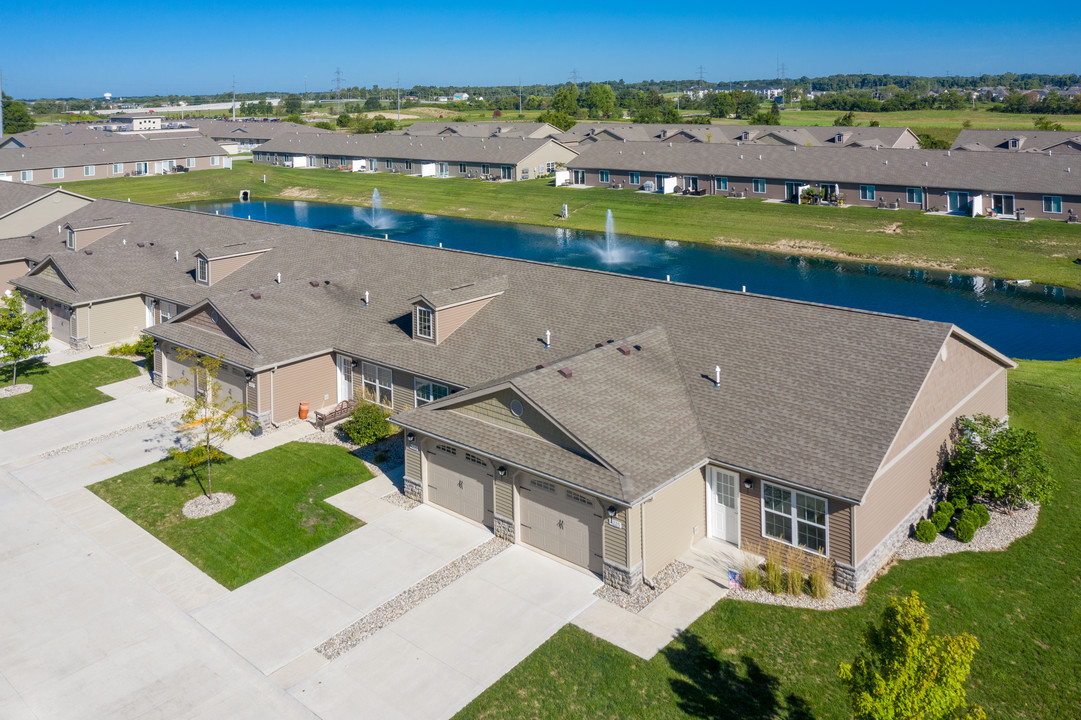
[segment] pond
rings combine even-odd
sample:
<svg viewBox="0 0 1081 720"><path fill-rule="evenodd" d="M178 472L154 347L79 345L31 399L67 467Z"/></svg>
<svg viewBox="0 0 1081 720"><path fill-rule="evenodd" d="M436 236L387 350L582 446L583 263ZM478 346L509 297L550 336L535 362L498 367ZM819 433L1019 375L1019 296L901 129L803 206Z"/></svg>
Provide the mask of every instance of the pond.
<svg viewBox="0 0 1081 720"><path fill-rule="evenodd" d="M386 236L394 240L573 266L728 289L917 317L953 323L1013 358L1059 360L1081 356L1081 292L1059 287L953 273L823 259L618 235L619 217L614 217L614 236L568 229L470 220L423 214L401 213L382 209L376 196L376 208L283 201L180 204L181 208L360 235Z"/></svg>

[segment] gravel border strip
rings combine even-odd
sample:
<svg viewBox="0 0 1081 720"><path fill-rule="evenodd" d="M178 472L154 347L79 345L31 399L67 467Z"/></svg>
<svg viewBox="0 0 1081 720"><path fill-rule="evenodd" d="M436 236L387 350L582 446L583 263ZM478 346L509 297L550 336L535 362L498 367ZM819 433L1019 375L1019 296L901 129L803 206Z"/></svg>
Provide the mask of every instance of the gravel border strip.
<svg viewBox="0 0 1081 720"><path fill-rule="evenodd" d="M183 507L182 512L184 516L190 519L197 519L211 516L232 506L236 502L236 498L232 493L218 492L209 497L202 494L186 502Z"/></svg>
<svg viewBox="0 0 1081 720"><path fill-rule="evenodd" d="M616 605L636 615L693 568L679 561L674 561L659 572L651 581L654 587L649 587L643 583L634 593L627 593L619 589L606 584L595 590L593 594L599 598Z"/></svg>
<svg viewBox="0 0 1081 720"><path fill-rule="evenodd" d="M408 511L418 507L420 503L395 491L381 497L382 500L390 504Z"/></svg>
<svg viewBox="0 0 1081 720"><path fill-rule="evenodd" d="M832 586L828 595L824 598L816 598L806 595L794 596L786 594L780 594L774 595L763 589L751 591L737 587L731 587L727 598L763 604L805 609L822 610L833 610L858 606L863 603L865 596L863 592L857 593L849 592Z"/></svg>
<svg viewBox="0 0 1081 720"><path fill-rule="evenodd" d="M1012 542L1031 533L1034 529L1038 519L1040 507L1037 503L1008 513L998 508L988 508L990 518L987 525L977 530L972 541L966 544L957 540L952 527L943 533L939 533L932 543L923 543L910 536L904 542L898 550L894 559L899 560L938 556L968 551L997 551L1006 549Z"/></svg>
<svg viewBox="0 0 1081 720"><path fill-rule="evenodd" d="M492 538L449 563L347 627L315 648L326 659L333 660L367 639L475 568L494 557L510 546L509 542L499 538Z"/></svg>
<svg viewBox="0 0 1081 720"><path fill-rule="evenodd" d="M61 447L41 453L36 457L47 458L62 454L120 436L134 430L179 418L183 411L177 411L162 416L131 425Z"/></svg>
<svg viewBox="0 0 1081 720"><path fill-rule="evenodd" d="M33 385L29 383L18 383L13 386L10 385L0 388L0 399L10 397L16 396L30 392L33 390Z"/></svg>

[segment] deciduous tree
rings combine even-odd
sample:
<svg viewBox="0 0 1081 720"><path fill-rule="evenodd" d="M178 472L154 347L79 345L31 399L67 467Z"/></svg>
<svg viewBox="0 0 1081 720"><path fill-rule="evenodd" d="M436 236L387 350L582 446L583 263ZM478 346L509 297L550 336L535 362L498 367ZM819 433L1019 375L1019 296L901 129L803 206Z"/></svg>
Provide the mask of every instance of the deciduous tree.
<svg viewBox="0 0 1081 720"><path fill-rule="evenodd" d="M968 498L979 496L1004 502L1011 508L1024 502L1043 502L1053 493L1055 483L1044 456L1038 435L1030 430L1007 426L1006 421L983 414L959 418L952 454L943 472L942 480L953 492Z"/></svg>
<svg viewBox="0 0 1081 720"><path fill-rule="evenodd" d="M31 130L36 126L24 102L14 100L6 94L2 94L3 122L2 134L13 134Z"/></svg>
<svg viewBox="0 0 1081 720"><path fill-rule="evenodd" d="M16 383L18 363L22 361L44 352L46 348L49 335L45 310L27 313L22 295L16 290L9 295L5 296L0 314L0 361L12 364L12 385Z"/></svg>
<svg viewBox="0 0 1081 720"><path fill-rule="evenodd" d="M578 111L578 90L577 86L571 83L567 83L559 88L555 93L552 101L549 107L556 112L562 113L570 117L574 117Z"/></svg>

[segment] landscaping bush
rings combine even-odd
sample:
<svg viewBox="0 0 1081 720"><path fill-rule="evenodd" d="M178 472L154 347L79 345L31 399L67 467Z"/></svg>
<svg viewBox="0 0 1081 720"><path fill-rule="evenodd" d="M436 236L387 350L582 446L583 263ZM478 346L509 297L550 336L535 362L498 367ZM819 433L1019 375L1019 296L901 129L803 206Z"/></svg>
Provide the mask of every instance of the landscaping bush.
<svg viewBox="0 0 1081 720"><path fill-rule="evenodd" d="M812 558L810 571L807 577L807 593L814 598L822 598L826 597L829 591L829 562L825 556L821 554L817 554Z"/></svg>
<svg viewBox="0 0 1081 720"><path fill-rule="evenodd" d="M916 527L916 539L921 542L926 543L932 543L937 536L938 532L936 525L928 520L921 520Z"/></svg>
<svg viewBox="0 0 1081 720"><path fill-rule="evenodd" d="M936 509L936 513L941 512L947 514L951 519L956 511L956 507L950 501L946 500L939 503Z"/></svg>
<svg viewBox="0 0 1081 720"><path fill-rule="evenodd" d="M955 528L955 534L958 540L964 543L969 543L973 538L976 531L976 528L971 519L963 517L957 524Z"/></svg>
<svg viewBox="0 0 1081 720"><path fill-rule="evenodd" d="M784 563L786 572L784 576L786 593L794 596L798 596L802 594L804 581L804 576L802 570L803 550L790 546L784 550Z"/></svg>
<svg viewBox="0 0 1081 720"><path fill-rule="evenodd" d="M749 590L758 590L761 586L761 576L757 566L746 562L741 573L741 578L744 589Z"/></svg>
<svg viewBox="0 0 1081 720"><path fill-rule="evenodd" d="M765 571L763 580L765 589L773 594L779 594L783 592L784 588L782 569L780 559L775 549L771 547L768 552L764 567Z"/></svg>
<svg viewBox="0 0 1081 720"><path fill-rule="evenodd" d="M154 346L154 342L152 337L145 334L141 334L136 342L117 345L109 348L108 355L113 356L142 356L146 361L148 370L152 369Z"/></svg>
<svg viewBox="0 0 1081 720"><path fill-rule="evenodd" d="M342 431L354 444L365 445L389 436L397 432L397 428L388 421L388 412L380 406L366 401L361 401L352 413L349 419L342 423L340 427Z"/></svg>
<svg viewBox="0 0 1081 720"><path fill-rule="evenodd" d="M938 532L944 532L948 527L952 519L952 513L948 514L939 509L932 516L931 521Z"/></svg>
<svg viewBox="0 0 1081 720"><path fill-rule="evenodd" d="M959 496L955 498L951 498L951 501L954 507L955 512L961 512L965 511L968 506L968 499L962 496Z"/></svg>
<svg viewBox="0 0 1081 720"><path fill-rule="evenodd" d="M973 505L970 509L976 522L976 527L981 528L987 525L990 519L989 512L985 505L977 503Z"/></svg>

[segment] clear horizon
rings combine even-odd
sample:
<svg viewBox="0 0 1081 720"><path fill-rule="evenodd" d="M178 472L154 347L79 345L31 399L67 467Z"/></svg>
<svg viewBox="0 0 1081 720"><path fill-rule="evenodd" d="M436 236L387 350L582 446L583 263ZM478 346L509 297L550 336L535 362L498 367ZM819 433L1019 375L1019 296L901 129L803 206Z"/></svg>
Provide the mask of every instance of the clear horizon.
<svg viewBox="0 0 1081 720"><path fill-rule="evenodd" d="M235 75L237 92L330 90L340 66L345 87L393 87L400 75L402 86L557 84L577 76L581 81L687 79L702 77L710 83L777 77L780 64L789 78L861 73L934 76L1015 73L1067 74L1081 69L1081 43L1065 31L1050 33L1042 22L1019 22L1004 3L993 2L969 17L935 20L898 18L897 6L860 7L858 16L836 22L828 8L798 2L769 7L770 19L737 19L718 13L696 15L644 4L595 3L579 11L458 8L448 14L446 6L422 0L405 8L364 8L334 2L311 8L270 0L249 13L226 17L219 6L198 0L189 4L153 5L125 13L81 2L15 7L5 11L5 27L24 30L5 33L4 59L0 62L4 92L16 98L218 94L230 90ZM49 52L59 37L72 52ZM81 53L81 39L93 39L94 52ZM1068 17L1073 11L1063 3L1051 3ZM1055 17L1053 6L1041 14Z"/></svg>

